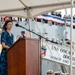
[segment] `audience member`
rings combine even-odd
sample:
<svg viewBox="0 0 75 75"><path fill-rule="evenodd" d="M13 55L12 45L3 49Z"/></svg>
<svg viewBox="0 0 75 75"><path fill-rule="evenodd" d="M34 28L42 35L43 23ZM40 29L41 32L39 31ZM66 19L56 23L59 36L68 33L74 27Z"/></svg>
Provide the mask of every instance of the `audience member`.
<svg viewBox="0 0 75 75"><path fill-rule="evenodd" d="M68 19L71 19L71 17L72 16L68 15Z"/></svg>
<svg viewBox="0 0 75 75"><path fill-rule="evenodd" d="M64 15L63 18L66 19L66 15Z"/></svg>
<svg viewBox="0 0 75 75"><path fill-rule="evenodd" d="M66 44L70 45L70 41L69 39L66 43Z"/></svg>
<svg viewBox="0 0 75 75"><path fill-rule="evenodd" d="M54 15L54 11L53 12L52 10L51 15Z"/></svg>
<svg viewBox="0 0 75 75"><path fill-rule="evenodd" d="M62 45L62 41L60 41L60 45Z"/></svg>
<svg viewBox="0 0 75 75"><path fill-rule="evenodd" d="M55 44L59 44L59 41L57 37Z"/></svg>
<svg viewBox="0 0 75 75"><path fill-rule="evenodd" d="M56 12L52 11L51 14L52 15L59 16L57 17L62 17L61 12Z"/></svg>
<svg viewBox="0 0 75 75"><path fill-rule="evenodd" d="M60 11L59 13L59 17L62 17L62 15Z"/></svg>
<svg viewBox="0 0 75 75"><path fill-rule="evenodd" d="M54 43L54 36L50 42L53 43Z"/></svg>
<svg viewBox="0 0 75 75"><path fill-rule="evenodd" d="M75 14L73 17L74 21L75 19Z"/></svg>
<svg viewBox="0 0 75 75"><path fill-rule="evenodd" d="M47 70L47 75L52 75L53 74L53 70L49 70L48 72Z"/></svg>

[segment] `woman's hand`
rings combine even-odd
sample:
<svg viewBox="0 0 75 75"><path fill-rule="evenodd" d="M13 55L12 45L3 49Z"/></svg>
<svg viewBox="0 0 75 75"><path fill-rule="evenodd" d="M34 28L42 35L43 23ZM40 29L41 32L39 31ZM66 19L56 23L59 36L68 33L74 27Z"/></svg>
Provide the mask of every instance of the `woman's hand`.
<svg viewBox="0 0 75 75"><path fill-rule="evenodd" d="M7 46L5 47L8 49L11 47Z"/></svg>
<svg viewBox="0 0 75 75"><path fill-rule="evenodd" d="M3 43L2 41L2 47L7 49L11 48L9 46L5 45L4 41Z"/></svg>

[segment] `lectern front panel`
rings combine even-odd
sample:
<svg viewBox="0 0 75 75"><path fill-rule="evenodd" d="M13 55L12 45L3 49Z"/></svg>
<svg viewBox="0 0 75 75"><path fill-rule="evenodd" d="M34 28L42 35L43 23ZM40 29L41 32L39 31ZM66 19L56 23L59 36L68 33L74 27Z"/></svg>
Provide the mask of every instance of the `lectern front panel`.
<svg viewBox="0 0 75 75"><path fill-rule="evenodd" d="M27 38L23 38L19 39L7 52L8 62L8 75L40 75L40 47L39 40L35 39Z"/></svg>

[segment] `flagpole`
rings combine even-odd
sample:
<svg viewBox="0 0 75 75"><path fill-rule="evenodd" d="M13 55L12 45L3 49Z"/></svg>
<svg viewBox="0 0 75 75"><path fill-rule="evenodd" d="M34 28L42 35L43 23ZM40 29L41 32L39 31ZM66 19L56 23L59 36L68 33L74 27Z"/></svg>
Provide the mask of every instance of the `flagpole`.
<svg viewBox="0 0 75 75"><path fill-rule="evenodd" d="M70 38L71 42L70 49L70 75L72 75L72 51L73 53L72 49L73 51L72 46L72 36L73 24L73 0L71 0L71 20L70 33Z"/></svg>

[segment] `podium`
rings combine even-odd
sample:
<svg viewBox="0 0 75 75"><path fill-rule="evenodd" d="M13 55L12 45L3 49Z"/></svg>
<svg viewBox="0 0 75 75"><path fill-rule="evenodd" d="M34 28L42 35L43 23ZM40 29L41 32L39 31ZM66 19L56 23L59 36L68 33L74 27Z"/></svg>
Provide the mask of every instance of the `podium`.
<svg viewBox="0 0 75 75"><path fill-rule="evenodd" d="M35 39L27 38L21 38L16 42L15 42L11 48L7 51L8 66L8 75L40 75L40 47L39 40Z"/></svg>

